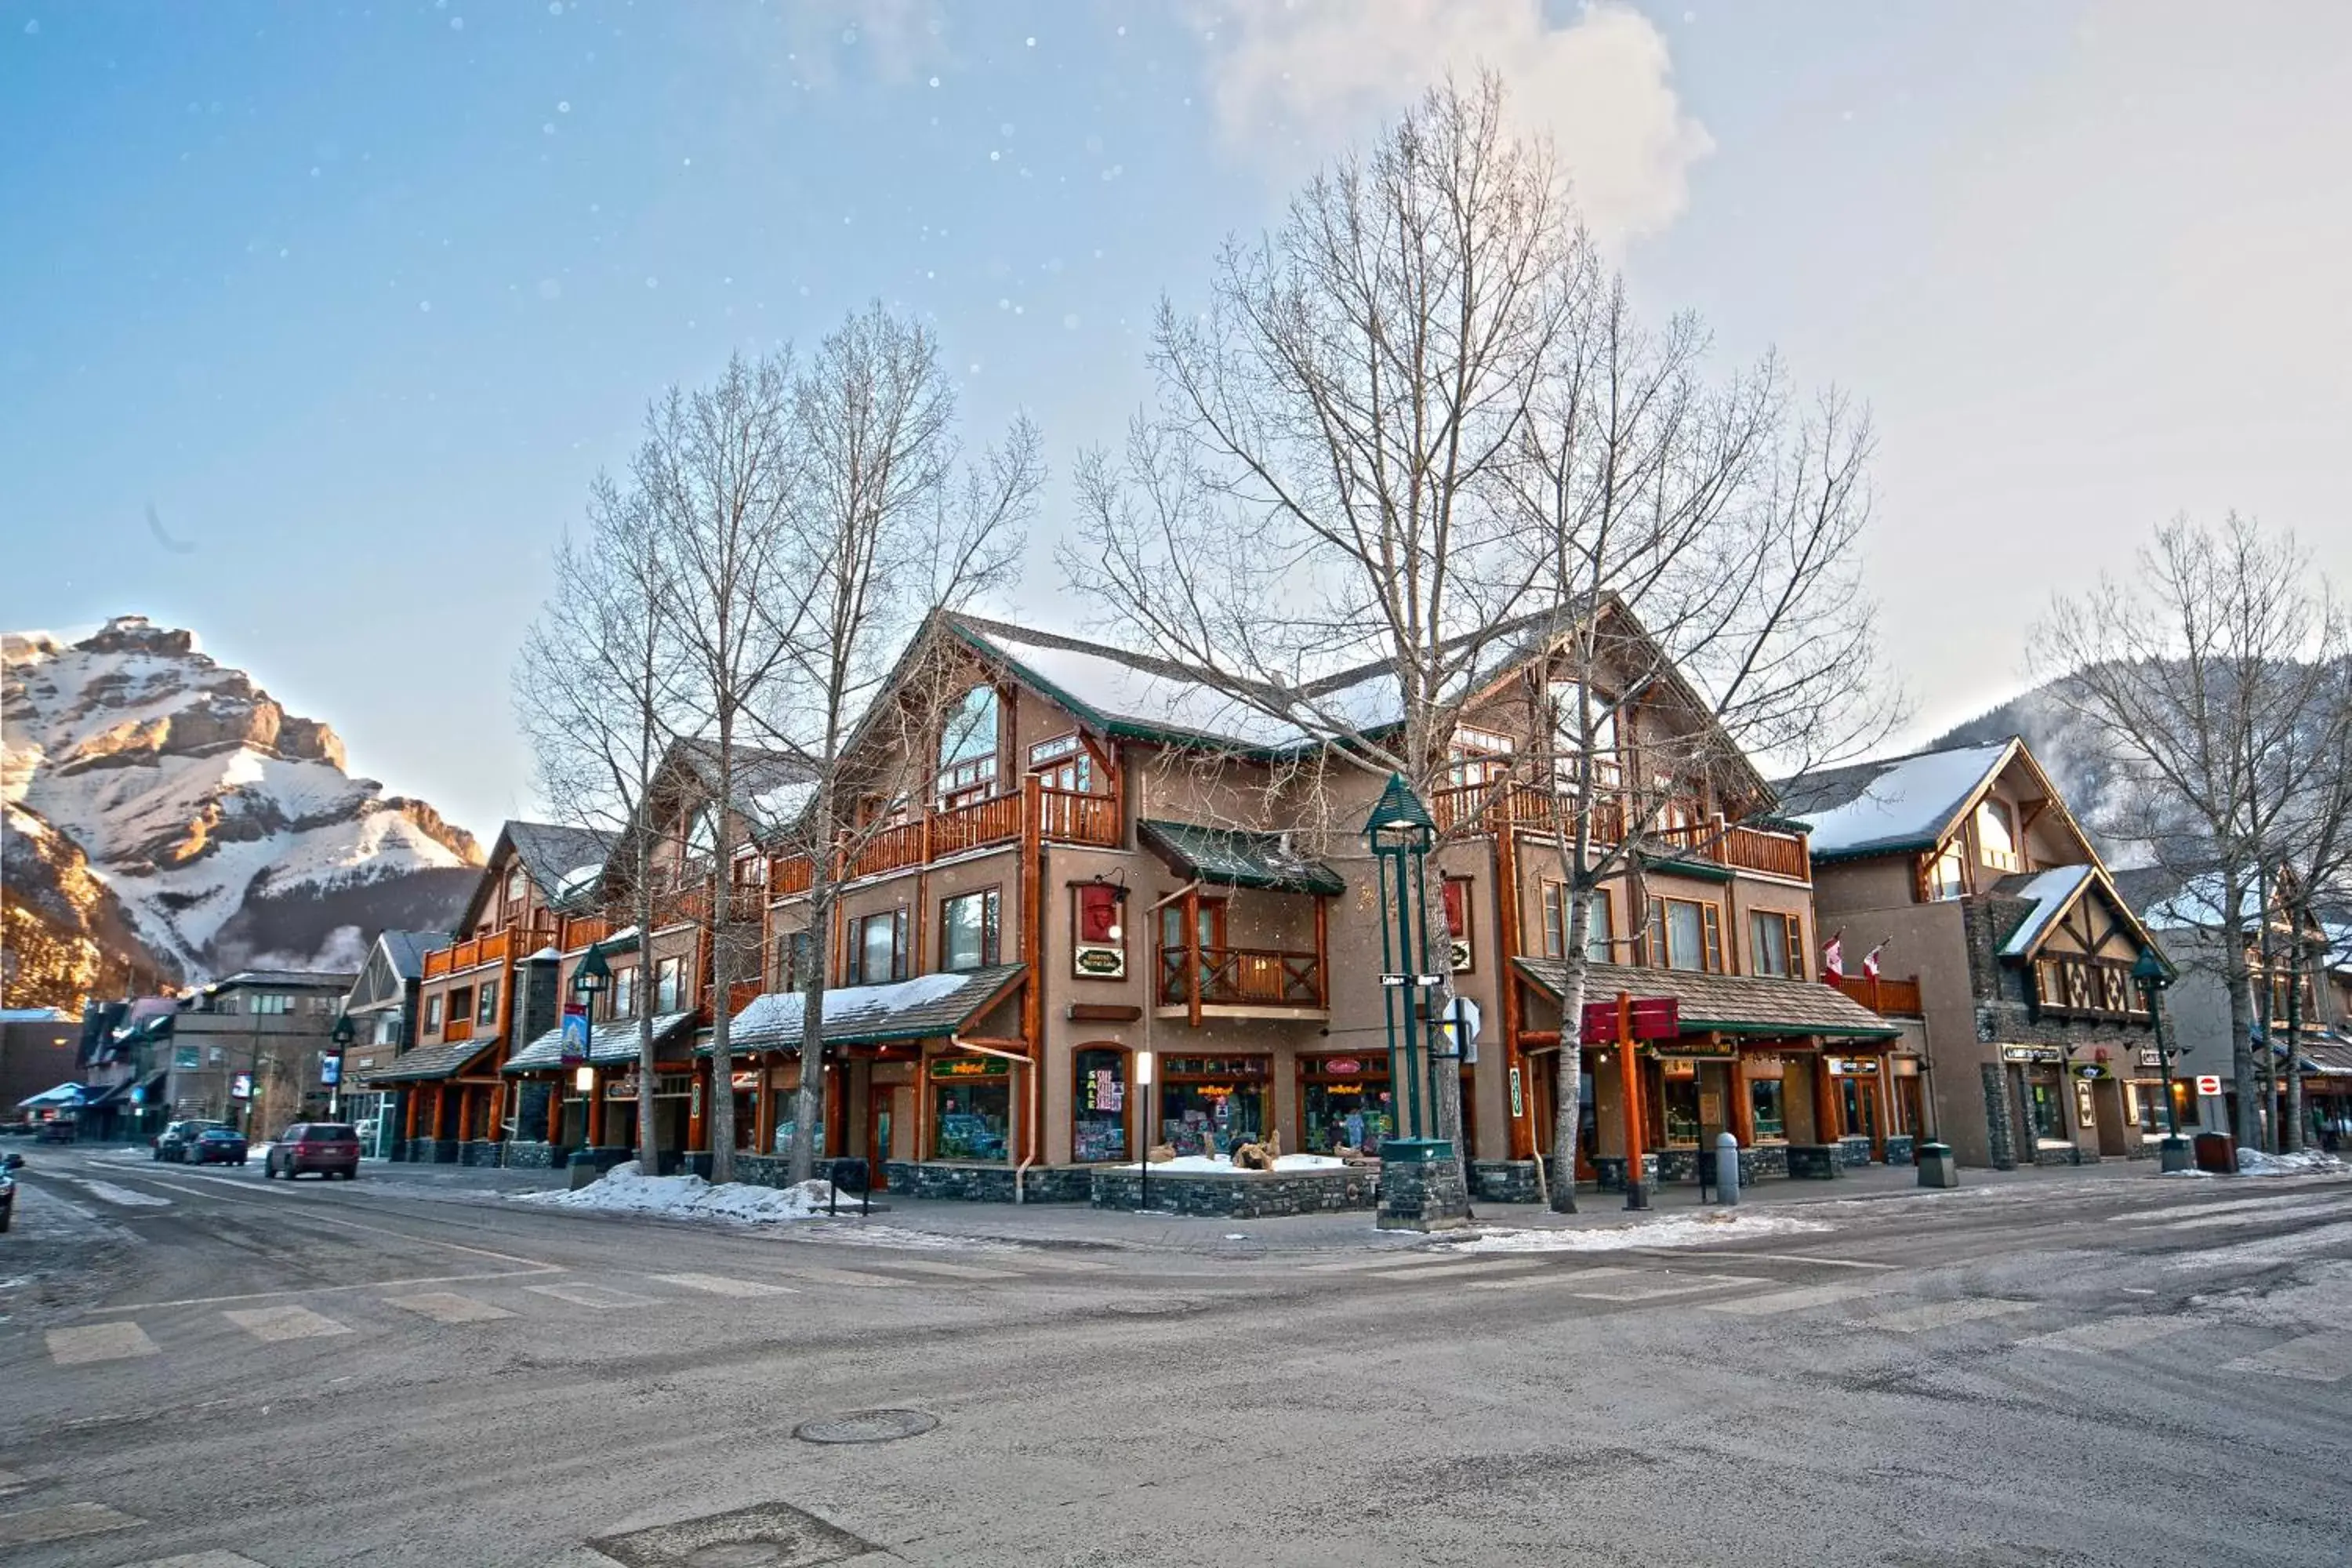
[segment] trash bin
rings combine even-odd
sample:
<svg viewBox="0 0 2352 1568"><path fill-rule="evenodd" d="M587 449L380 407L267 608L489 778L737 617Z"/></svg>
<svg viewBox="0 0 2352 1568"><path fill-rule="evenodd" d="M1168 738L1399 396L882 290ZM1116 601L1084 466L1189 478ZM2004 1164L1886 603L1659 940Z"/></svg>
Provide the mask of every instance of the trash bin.
<svg viewBox="0 0 2352 1568"><path fill-rule="evenodd" d="M856 1195L859 1199L861 1214L866 1211L871 1183L870 1166L864 1157L843 1157L830 1161L827 1212L837 1213L837 1197L844 1194Z"/></svg>
<svg viewBox="0 0 2352 1568"><path fill-rule="evenodd" d="M599 1178L593 1156L585 1151L574 1151L567 1160L568 1183L570 1189L576 1190L591 1185Z"/></svg>
<svg viewBox="0 0 2352 1568"><path fill-rule="evenodd" d="M2238 1168L2233 1138L2225 1132L2201 1132L2194 1138L2195 1166L2198 1170L2218 1173L2235 1173Z"/></svg>
<svg viewBox="0 0 2352 1568"><path fill-rule="evenodd" d="M1957 1164L1951 1147L1935 1141L1917 1146L1915 1155L1918 1185L1925 1188L1956 1188L1958 1184Z"/></svg>
<svg viewBox="0 0 2352 1568"><path fill-rule="evenodd" d="M2158 1141L2159 1170L2162 1174L2187 1171L2191 1168L2193 1152L2191 1141L2188 1138L2177 1135L2168 1135Z"/></svg>

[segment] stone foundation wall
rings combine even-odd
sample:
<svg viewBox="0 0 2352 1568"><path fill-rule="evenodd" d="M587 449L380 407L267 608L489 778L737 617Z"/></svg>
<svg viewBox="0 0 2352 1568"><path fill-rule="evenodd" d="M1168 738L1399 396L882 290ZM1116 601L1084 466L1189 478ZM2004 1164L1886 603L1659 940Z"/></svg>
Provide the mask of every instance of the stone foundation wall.
<svg viewBox="0 0 2352 1568"><path fill-rule="evenodd" d="M1399 1146L1410 1148L1413 1141L1401 1140L1385 1146L1377 1186L1379 1228L1428 1230L1456 1227L1468 1223L1469 1210L1461 1162L1455 1158L1412 1159L1398 1157Z"/></svg>
<svg viewBox="0 0 2352 1568"><path fill-rule="evenodd" d="M889 1194L919 1199L1013 1203L1016 1169L1008 1165L983 1165L891 1160L883 1165ZM1094 1176L1101 1167L1090 1165L1036 1165L1022 1174L1023 1198L1029 1203L1088 1203L1092 1196Z"/></svg>
<svg viewBox="0 0 2352 1568"><path fill-rule="evenodd" d="M1847 1136L1840 1139L1836 1144L1838 1163L1843 1168L1865 1167L1872 1163L1872 1141L1866 1136Z"/></svg>
<svg viewBox="0 0 2352 1568"><path fill-rule="evenodd" d="M1910 1135L1891 1135L1885 1141L1885 1163L1890 1167L1912 1166L1915 1163L1916 1140Z"/></svg>
<svg viewBox="0 0 2352 1568"><path fill-rule="evenodd" d="M1837 1178L1842 1173L1839 1145L1805 1145L1789 1144L1785 1150L1790 1177L1796 1179L1825 1180Z"/></svg>
<svg viewBox="0 0 2352 1568"><path fill-rule="evenodd" d="M513 1169L551 1169L557 1163L553 1146L542 1142L509 1141L502 1145L504 1166Z"/></svg>
<svg viewBox="0 0 2352 1568"><path fill-rule="evenodd" d="M1787 1179L1791 1174L1788 1145L1772 1142L1741 1150L1741 1181L1743 1186L1752 1185L1759 1178Z"/></svg>
<svg viewBox="0 0 2352 1568"><path fill-rule="evenodd" d="M1622 1156L1600 1156L1592 1162L1596 1173L1596 1184L1599 1191L1621 1193L1624 1191L1625 1159ZM1644 1181L1654 1186L1658 1180L1658 1154L1654 1151L1643 1153Z"/></svg>
<svg viewBox="0 0 2352 1568"><path fill-rule="evenodd" d="M1544 1191L1538 1182L1536 1162L1531 1161L1474 1161L1471 1164L1471 1189L1477 1201L1531 1205L1544 1202Z"/></svg>
<svg viewBox="0 0 2352 1568"><path fill-rule="evenodd" d="M467 1142L458 1146L458 1163L465 1166L484 1167L495 1167L500 1164L501 1144L483 1139Z"/></svg>
<svg viewBox="0 0 2352 1568"><path fill-rule="evenodd" d="M1986 1112L1990 1163L1994 1170L2008 1171L2018 1169L2018 1149L2007 1072L2000 1063L1988 1063L1981 1066L1983 1100Z"/></svg>
<svg viewBox="0 0 2352 1568"><path fill-rule="evenodd" d="M2076 1146L2062 1147L2037 1147L2034 1152L2034 1164L2039 1167L2063 1167L2099 1163L2099 1156L2095 1151L2082 1149Z"/></svg>
<svg viewBox="0 0 2352 1568"><path fill-rule="evenodd" d="M1150 1210L1194 1216L1254 1219L1314 1213L1374 1209L1380 1204L1379 1177L1373 1167L1280 1173L1153 1173L1148 1191ZM1117 1167L1091 1167L1089 1203L1097 1209L1133 1210L1142 1205L1146 1186L1139 1172Z"/></svg>

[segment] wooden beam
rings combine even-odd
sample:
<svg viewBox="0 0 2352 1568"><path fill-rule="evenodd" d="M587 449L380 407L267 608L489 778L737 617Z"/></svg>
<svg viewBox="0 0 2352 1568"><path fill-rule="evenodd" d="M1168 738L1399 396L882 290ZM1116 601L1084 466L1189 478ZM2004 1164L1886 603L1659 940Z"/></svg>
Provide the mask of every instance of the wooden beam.
<svg viewBox="0 0 2352 1568"><path fill-rule="evenodd" d="M1134 1005L1072 1002L1066 1006L1066 1019L1074 1022L1122 1023L1137 1022L1142 1016L1142 1007Z"/></svg>

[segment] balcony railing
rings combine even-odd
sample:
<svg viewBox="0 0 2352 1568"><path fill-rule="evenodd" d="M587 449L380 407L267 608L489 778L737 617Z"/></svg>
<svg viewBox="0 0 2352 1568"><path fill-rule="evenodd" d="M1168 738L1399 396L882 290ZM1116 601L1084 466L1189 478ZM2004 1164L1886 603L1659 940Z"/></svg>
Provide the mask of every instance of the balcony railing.
<svg viewBox="0 0 2352 1568"><path fill-rule="evenodd" d="M1018 841L1024 833L1024 796L1008 792L970 804L925 813L884 828L870 837L843 871L849 879L871 877L925 864L970 850ZM1119 800L1116 797L1039 787L1036 792L1039 835L1046 840L1115 847L1120 840ZM808 890L814 880L813 867L805 855L778 857L771 868L768 887L772 896L786 897Z"/></svg>
<svg viewBox="0 0 2352 1568"><path fill-rule="evenodd" d="M447 1019L441 1032L441 1038L446 1043L457 1043L470 1040L473 1037L475 1026L470 1016Z"/></svg>
<svg viewBox="0 0 2352 1568"><path fill-rule="evenodd" d="M1832 983L1851 999L1884 1016L1924 1017L1920 984L1916 977L1901 978L1860 976L1845 976Z"/></svg>
<svg viewBox="0 0 2352 1568"><path fill-rule="evenodd" d="M1644 832L1643 840L1678 857L1810 883L1810 855L1802 836L1739 826L1714 824L1654 827ZM1519 782L1453 786L1434 793L1432 814L1441 833L1465 826L1490 833L1506 823L1516 827L1553 828L1561 798ZM1596 847L1612 847L1622 841L1628 832L1624 802L1605 797L1595 804L1589 815L1591 838Z"/></svg>
<svg viewBox="0 0 2352 1568"><path fill-rule="evenodd" d="M1182 1006L1191 1003L1197 976L1199 1001L1204 1005L1310 1008L1326 1007L1321 963L1315 952L1209 946L1161 948L1159 956L1159 997L1161 1005Z"/></svg>
<svg viewBox="0 0 2352 1568"><path fill-rule="evenodd" d="M475 938L427 953L425 958L424 978L428 980L489 963L505 962L511 950L511 932L499 931L487 936Z"/></svg>

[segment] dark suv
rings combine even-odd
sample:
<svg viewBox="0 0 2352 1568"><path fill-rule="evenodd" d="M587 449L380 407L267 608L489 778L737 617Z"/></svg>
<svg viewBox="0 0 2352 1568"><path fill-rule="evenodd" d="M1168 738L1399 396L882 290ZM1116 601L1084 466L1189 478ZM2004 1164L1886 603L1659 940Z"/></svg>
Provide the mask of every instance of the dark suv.
<svg viewBox="0 0 2352 1568"><path fill-rule="evenodd" d="M362 1152L355 1127L346 1123L299 1123L289 1126L269 1148L265 1160L265 1177L283 1175L290 1179L307 1172L351 1179L355 1178Z"/></svg>
<svg viewBox="0 0 2352 1568"><path fill-rule="evenodd" d="M205 1130L226 1127L226 1123L203 1120L185 1120L170 1123L154 1141L152 1157L156 1161L190 1163L194 1143Z"/></svg>

